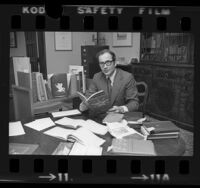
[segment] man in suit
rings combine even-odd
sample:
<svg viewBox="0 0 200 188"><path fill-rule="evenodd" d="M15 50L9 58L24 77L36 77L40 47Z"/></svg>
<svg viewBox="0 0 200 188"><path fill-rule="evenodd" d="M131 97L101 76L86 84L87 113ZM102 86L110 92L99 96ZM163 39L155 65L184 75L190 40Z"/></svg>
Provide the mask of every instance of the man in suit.
<svg viewBox="0 0 200 188"><path fill-rule="evenodd" d="M136 82L132 74L122 70L123 69L116 68L116 64L115 62L116 58L115 54L111 51L107 49L106 49L102 51L101 51L97 54L97 58L99 62L99 65L101 69L101 72L97 73L94 75L92 84L89 86L88 93L92 94L100 90L104 90L106 94L110 95L110 107L109 111L117 112L120 113L124 113L130 111L137 111L139 106L139 99L138 101ZM80 106L80 110L83 111L87 110L87 104L81 102Z"/></svg>

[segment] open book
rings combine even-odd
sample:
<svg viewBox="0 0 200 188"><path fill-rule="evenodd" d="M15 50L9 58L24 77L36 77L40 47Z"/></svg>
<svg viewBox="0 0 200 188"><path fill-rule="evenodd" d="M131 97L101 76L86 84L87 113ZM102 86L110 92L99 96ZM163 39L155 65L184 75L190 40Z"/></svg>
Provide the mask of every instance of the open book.
<svg viewBox="0 0 200 188"><path fill-rule="evenodd" d="M82 101L87 103L88 104L88 108L91 109L101 110L102 109L106 110L109 106L110 101L109 100L108 96L105 92L104 90L100 90L100 91L94 93L87 98L86 96L79 92L77 92L78 95Z"/></svg>

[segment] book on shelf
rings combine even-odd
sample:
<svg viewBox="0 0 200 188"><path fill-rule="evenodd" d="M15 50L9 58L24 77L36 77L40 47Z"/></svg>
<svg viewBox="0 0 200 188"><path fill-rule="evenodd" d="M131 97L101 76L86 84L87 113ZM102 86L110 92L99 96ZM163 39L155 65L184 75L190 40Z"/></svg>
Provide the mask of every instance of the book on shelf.
<svg viewBox="0 0 200 188"><path fill-rule="evenodd" d="M37 84L36 75L37 73L36 72L32 72L32 91L33 103L37 102L38 101L38 97Z"/></svg>
<svg viewBox="0 0 200 188"><path fill-rule="evenodd" d="M129 137L128 138L118 139L113 138L111 147L112 145L110 152L114 154L125 155L142 156L156 156L156 153L154 145L152 141L150 140L142 140L136 139Z"/></svg>
<svg viewBox="0 0 200 188"><path fill-rule="evenodd" d="M77 79L76 74L71 74L71 73L67 75L70 80L68 90L69 88L69 95L73 95L77 93L78 89Z"/></svg>
<svg viewBox="0 0 200 188"><path fill-rule="evenodd" d="M79 96L82 101L83 102L89 105L88 106L88 107L90 110L102 112L100 111L107 111L109 107L110 103L108 96L105 92L104 90L99 90L101 91L98 91L94 93L88 97L87 97L83 94L82 93L77 91L78 96Z"/></svg>
<svg viewBox="0 0 200 188"><path fill-rule="evenodd" d="M65 73L56 73L58 74L54 74L51 78L51 87L52 95L55 99L56 98L67 96L68 89L67 82L67 74Z"/></svg>
<svg viewBox="0 0 200 188"><path fill-rule="evenodd" d="M13 65L14 66L10 66L13 67L14 75L15 85L19 86L17 85L19 85L18 81L18 77L17 73L18 71L27 73L31 73L31 69L30 58L28 57L11 57L11 61ZM30 81L31 79L31 74L29 75L30 77ZM32 86L31 87L32 89Z"/></svg>
<svg viewBox="0 0 200 188"><path fill-rule="evenodd" d="M85 77L84 70L83 66L77 65L69 65L69 73L72 74L76 75L76 79L77 83L78 91L82 91L81 92L85 93L86 89L86 82Z"/></svg>
<svg viewBox="0 0 200 188"><path fill-rule="evenodd" d="M32 87L32 78L31 73L21 72L22 71L17 71L18 83L18 85L22 87L29 88L31 89Z"/></svg>

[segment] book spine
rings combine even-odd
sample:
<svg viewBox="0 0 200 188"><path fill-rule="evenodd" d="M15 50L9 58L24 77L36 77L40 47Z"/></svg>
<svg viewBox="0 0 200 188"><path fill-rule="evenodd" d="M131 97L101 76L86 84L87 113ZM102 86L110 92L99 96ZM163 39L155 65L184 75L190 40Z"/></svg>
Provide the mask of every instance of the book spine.
<svg viewBox="0 0 200 188"><path fill-rule="evenodd" d="M38 98L37 89L36 73L37 72L32 72L32 91L33 99L33 103L37 102Z"/></svg>
<svg viewBox="0 0 200 188"><path fill-rule="evenodd" d="M47 94L47 98L49 99L52 99L53 97L50 89L48 83L45 83L46 90Z"/></svg>
<svg viewBox="0 0 200 188"><path fill-rule="evenodd" d="M43 76L41 72L39 77L40 81L41 95L42 101L45 101L46 100L45 91L44 85Z"/></svg>
<svg viewBox="0 0 200 188"><path fill-rule="evenodd" d="M40 85L39 72L36 72L36 79L37 93L38 101L42 101L41 96L40 89Z"/></svg>

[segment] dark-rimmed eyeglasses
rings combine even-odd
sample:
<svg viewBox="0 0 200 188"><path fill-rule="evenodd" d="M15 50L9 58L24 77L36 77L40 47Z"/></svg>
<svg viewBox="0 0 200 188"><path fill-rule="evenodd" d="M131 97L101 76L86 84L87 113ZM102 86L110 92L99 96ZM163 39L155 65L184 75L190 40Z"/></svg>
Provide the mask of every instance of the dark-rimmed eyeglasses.
<svg viewBox="0 0 200 188"><path fill-rule="evenodd" d="M108 60L104 62L99 62L99 65L102 66L107 65L105 66L110 66L113 62L113 60Z"/></svg>

